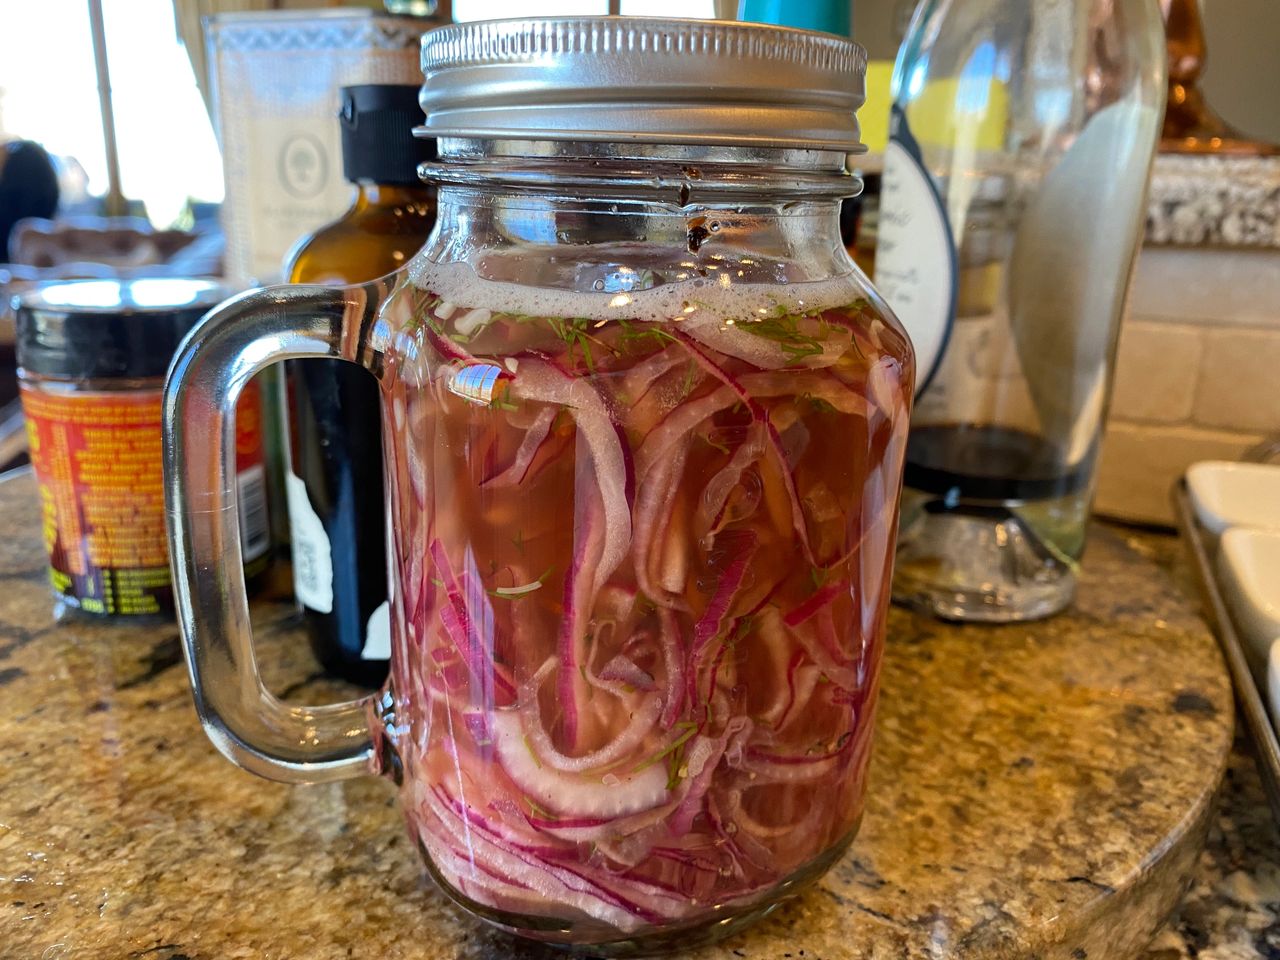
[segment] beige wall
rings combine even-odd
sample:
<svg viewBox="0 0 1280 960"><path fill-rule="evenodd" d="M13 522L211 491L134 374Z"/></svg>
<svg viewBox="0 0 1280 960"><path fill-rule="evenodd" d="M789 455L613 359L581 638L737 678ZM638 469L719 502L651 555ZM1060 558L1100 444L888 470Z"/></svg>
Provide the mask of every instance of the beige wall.
<svg viewBox="0 0 1280 960"><path fill-rule="evenodd" d="M902 0L853 0L853 33L855 39L868 49L869 55L874 59L892 59L896 54L893 25L895 10Z"/></svg>
<svg viewBox="0 0 1280 960"><path fill-rule="evenodd" d="M1251 135L1280 143L1280 0L1203 0L1209 56L1203 87L1213 107L1230 122ZM873 58L892 59L896 53L893 24L896 10L911 0L854 0L854 37L867 48Z"/></svg>
<svg viewBox="0 0 1280 960"><path fill-rule="evenodd" d="M1280 29L1280 0L1203 0L1209 57L1202 86L1212 106L1229 122L1251 135L1280 142Z"/></svg>

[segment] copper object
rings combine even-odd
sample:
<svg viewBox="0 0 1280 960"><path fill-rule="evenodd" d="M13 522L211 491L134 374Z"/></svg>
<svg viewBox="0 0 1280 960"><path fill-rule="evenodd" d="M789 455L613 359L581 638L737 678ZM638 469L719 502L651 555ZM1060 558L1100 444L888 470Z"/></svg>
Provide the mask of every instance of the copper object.
<svg viewBox="0 0 1280 960"><path fill-rule="evenodd" d="M1280 153L1280 147L1250 138L1227 124L1208 104L1197 84L1206 62L1206 44L1198 0L1159 0L1166 25L1168 57L1169 89L1160 150L1166 153L1260 156Z"/></svg>

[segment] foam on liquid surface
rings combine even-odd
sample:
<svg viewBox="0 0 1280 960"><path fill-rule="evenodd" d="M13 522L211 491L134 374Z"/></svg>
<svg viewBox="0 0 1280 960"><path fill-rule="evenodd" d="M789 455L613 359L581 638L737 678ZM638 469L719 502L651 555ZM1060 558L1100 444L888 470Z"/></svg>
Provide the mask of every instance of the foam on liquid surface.
<svg viewBox="0 0 1280 960"><path fill-rule="evenodd" d="M700 319L712 317L722 320L751 319L765 313L776 315L779 306L790 314L845 306L866 294L860 280L854 272L827 280L780 283L746 282L738 279L727 269L642 290L593 292L529 286L479 277L469 263L437 264L423 261L411 270L412 283L460 307L521 314L535 317L584 318L593 320L666 321L696 312Z"/></svg>

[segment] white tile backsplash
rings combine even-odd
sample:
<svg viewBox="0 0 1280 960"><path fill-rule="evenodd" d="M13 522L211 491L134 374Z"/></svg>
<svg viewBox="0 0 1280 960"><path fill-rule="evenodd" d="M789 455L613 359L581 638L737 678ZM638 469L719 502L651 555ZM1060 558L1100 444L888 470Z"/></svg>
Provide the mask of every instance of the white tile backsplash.
<svg viewBox="0 0 1280 960"><path fill-rule="evenodd" d="M1280 329L1280 250L1146 246L1138 262L1131 297L1130 313L1140 319L1178 320L1231 325L1254 325Z"/></svg>
<svg viewBox="0 0 1280 960"><path fill-rule="evenodd" d="M1172 523L1168 490L1189 464L1201 459L1236 459L1266 436L1280 431L1280 250L1146 246L1139 261L1129 305L1129 318L1122 327L1108 432L1102 454L1096 507L1100 513L1129 520Z"/></svg>

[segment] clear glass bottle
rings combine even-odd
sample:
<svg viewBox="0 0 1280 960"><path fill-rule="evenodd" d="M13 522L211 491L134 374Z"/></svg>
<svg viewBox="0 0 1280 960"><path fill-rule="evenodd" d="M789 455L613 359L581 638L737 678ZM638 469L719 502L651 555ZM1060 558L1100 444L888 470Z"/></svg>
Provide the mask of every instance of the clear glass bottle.
<svg viewBox="0 0 1280 960"><path fill-rule="evenodd" d="M1145 218L1145 192L1163 111L1165 51L1157 0L930 0L919 7L895 67L892 142L887 150L878 231L876 280L911 334L920 366L920 388L909 442L895 598L934 615L963 620L1006 621L1050 616L1070 603L1084 543L1119 325Z"/></svg>
<svg viewBox="0 0 1280 960"><path fill-rule="evenodd" d="M295 589L314 652L328 672L371 688L385 681L390 648L379 388L371 374L338 360L311 360L286 363L290 413L290 473L286 476ZM424 119L414 86L369 84L342 88L340 109L345 177L356 187L352 205L343 216L302 240L289 256L285 271L289 282L343 284L371 281L402 268L423 245L436 220L435 188L418 179L418 164L435 157L433 141L412 135Z"/></svg>
<svg viewBox="0 0 1280 960"><path fill-rule="evenodd" d="M216 744L246 768L283 779L332 779L364 773L371 756L397 781L410 832L439 886L465 909L518 934L599 954L641 954L723 938L814 881L852 842L863 808L914 370L907 338L839 241L840 201L858 188L844 166L857 141L865 52L835 36L747 24L617 18L566 18L457 25L431 32L423 43L427 132L440 136L438 227L404 272L361 287L280 286L215 312L178 361L168 392L169 502L181 556L176 590L200 712ZM320 709L278 703L256 686L240 583L208 559L234 530L218 501L225 463L208 450L244 376L281 355L338 355L375 371L382 389L393 637L390 684L366 700Z"/></svg>

